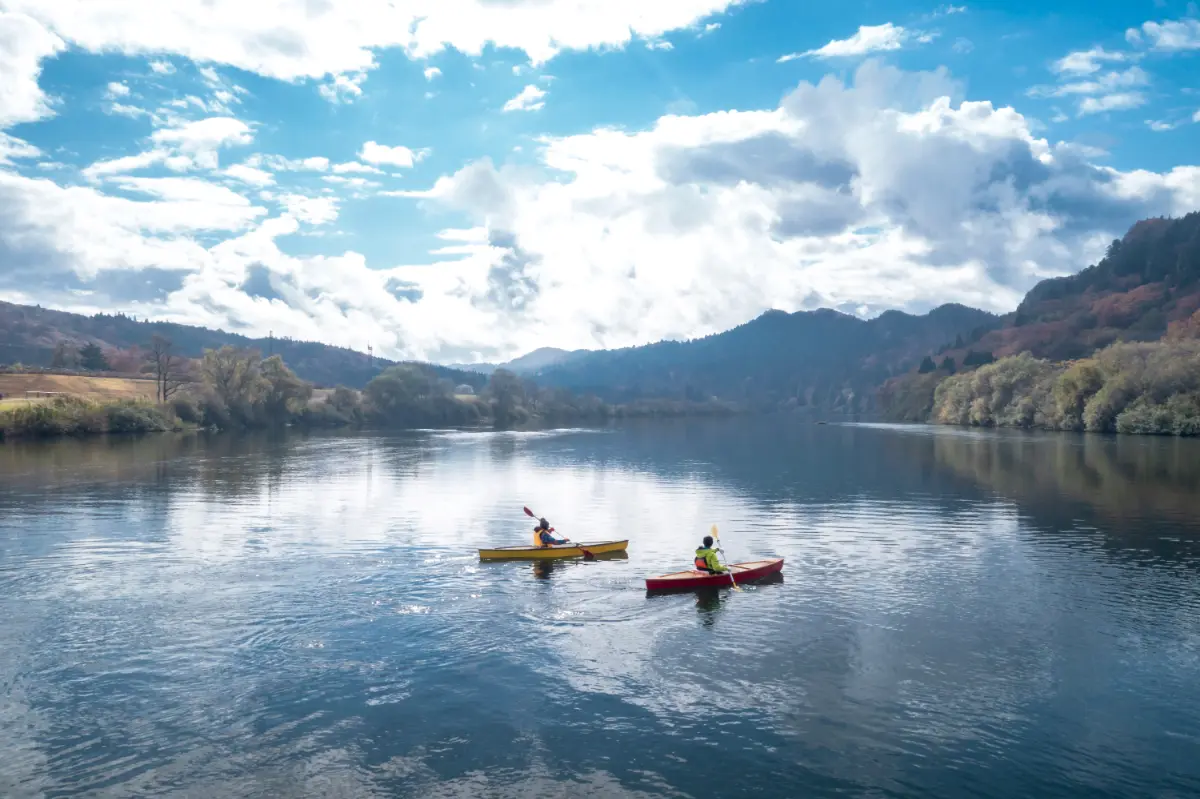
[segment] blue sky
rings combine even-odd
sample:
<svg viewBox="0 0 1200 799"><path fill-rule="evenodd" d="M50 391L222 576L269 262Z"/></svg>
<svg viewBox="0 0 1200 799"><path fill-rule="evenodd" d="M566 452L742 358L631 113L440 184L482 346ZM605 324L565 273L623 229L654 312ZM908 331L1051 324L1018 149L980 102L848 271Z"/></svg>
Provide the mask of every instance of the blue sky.
<svg viewBox="0 0 1200 799"><path fill-rule="evenodd" d="M331 2L327 0L162 0L0 0L0 298L86 312L107 310L261 334L287 335L437 361L509 358L539 346L614 347L712 333L766 310L830 307L868 317L891 307L920 313L946 301L1009 311L1036 280L1085 268L1137 218L1200 209L1200 10L1174 0L940 5L893 1L816 4L779 0L439 0Z"/></svg>

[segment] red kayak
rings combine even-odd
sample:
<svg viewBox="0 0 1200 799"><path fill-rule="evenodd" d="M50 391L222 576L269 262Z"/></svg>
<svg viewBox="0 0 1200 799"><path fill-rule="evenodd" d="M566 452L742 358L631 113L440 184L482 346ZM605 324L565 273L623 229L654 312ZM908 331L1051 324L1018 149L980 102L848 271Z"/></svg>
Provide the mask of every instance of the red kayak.
<svg viewBox="0 0 1200 799"><path fill-rule="evenodd" d="M695 570L688 570L645 579L647 590L687 590L699 588L731 586L730 574L711 574ZM750 582L781 571L784 563L784 558L777 558L729 565L734 581L739 584Z"/></svg>

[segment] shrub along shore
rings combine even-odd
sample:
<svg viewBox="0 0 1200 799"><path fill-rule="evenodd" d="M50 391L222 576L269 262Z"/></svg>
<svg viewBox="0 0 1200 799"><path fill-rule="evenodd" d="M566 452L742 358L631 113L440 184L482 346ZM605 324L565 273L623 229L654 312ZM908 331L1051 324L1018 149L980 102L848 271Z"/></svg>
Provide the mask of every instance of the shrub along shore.
<svg viewBox="0 0 1200 799"><path fill-rule="evenodd" d="M616 418L733 414L737 409L728 403L651 400L613 406L591 396L579 397L563 390L541 388L504 369L494 372L480 395L457 395L454 384L421 364L403 364L390 367L371 380L361 392L341 386L316 398L313 386L297 377L277 355L264 359L256 352L225 347L209 351L195 364L176 363L179 373L166 373L159 364L160 400L98 400L65 396L0 410L0 438L71 436L198 429L231 430L287 426L307 428L365 427L379 428L480 427L510 428L543 424L599 423Z"/></svg>

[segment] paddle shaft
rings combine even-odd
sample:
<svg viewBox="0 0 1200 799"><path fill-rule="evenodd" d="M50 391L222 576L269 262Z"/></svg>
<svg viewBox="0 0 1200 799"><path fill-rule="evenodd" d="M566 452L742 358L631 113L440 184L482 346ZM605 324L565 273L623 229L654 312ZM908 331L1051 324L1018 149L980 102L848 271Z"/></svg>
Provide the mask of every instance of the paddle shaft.
<svg viewBox="0 0 1200 799"><path fill-rule="evenodd" d="M594 553L575 542L570 542L577 548L581 550L586 558L594 559L595 557ZM525 506L523 509L524 513L531 518L540 519L540 517L533 512L529 507Z"/></svg>
<svg viewBox="0 0 1200 799"><path fill-rule="evenodd" d="M732 570L732 566L728 563L727 559L723 558L730 575L732 588L736 591L740 591L741 589L737 584ZM713 535L717 545L718 551L723 557L723 550L721 547L717 525L713 525L712 530Z"/></svg>

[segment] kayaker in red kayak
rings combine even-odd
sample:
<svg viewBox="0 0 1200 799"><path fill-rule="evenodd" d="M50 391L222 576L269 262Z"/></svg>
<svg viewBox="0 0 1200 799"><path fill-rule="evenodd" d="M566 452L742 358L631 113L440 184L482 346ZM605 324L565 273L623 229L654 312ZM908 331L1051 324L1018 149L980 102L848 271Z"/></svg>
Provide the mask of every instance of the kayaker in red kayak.
<svg viewBox="0 0 1200 799"><path fill-rule="evenodd" d="M548 547L554 545L561 545L567 543L567 539L557 539L551 534L555 531L549 526L546 519L540 518L537 526L535 526L533 539L535 547Z"/></svg>
<svg viewBox="0 0 1200 799"><path fill-rule="evenodd" d="M705 536L701 547L696 550L695 554L694 565L696 569L705 572L715 574L727 573L728 570L720 563L717 555L717 551L712 548L714 539L710 536Z"/></svg>

